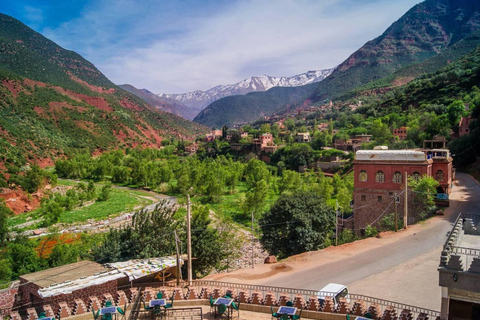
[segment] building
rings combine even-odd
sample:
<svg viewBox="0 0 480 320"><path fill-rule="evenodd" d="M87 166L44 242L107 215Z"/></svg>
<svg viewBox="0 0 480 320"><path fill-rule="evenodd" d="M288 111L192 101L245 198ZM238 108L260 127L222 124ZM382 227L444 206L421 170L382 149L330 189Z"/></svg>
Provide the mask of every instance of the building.
<svg viewBox="0 0 480 320"><path fill-rule="evenodd" d="M459 137L470 134L470 127L469 129L470 124L473 120L472 117L468 116L469 117L463 117L460 119L459 126L459 134L458 132Z"/></svg>
<svg viewBox="0 0 480 320"><path fill-rule="evenodd" d="M266 148L265 147L274 145L272 133L263 133L259 138L255 139L253 139L253 143L256 151L262 151Z"/></svg>
<svg viewBox="0 0 480 320"><path fill-rule="evenodd" d="M190 155L194 154L198 151L199 147L198 143L194 142L196 143L193 143L185 147L185 151L189 153Z"/></svg>
<svg viewBox="0 0 480 320"><path fill-rule="evenodd" d="M443 248L438 269L442 296L441 309L441 320L454 319L480 319L480 215L476 214L469 214L461 213L456 220L454 226L447 239Z"/></svg>
<svg viewBox="0 0 480 320"><path fill-rule="evenodd" d="M311 141L311 138L309 132L304 132L306 133L297 133L296 140L294 140L298 143L307 143Z"/></svg>
<svg viewBox="0 0 480 320"><path fill-rule="evenodd" d="M45 304L51 305L55 313L61 308L60 304L66 302L69 308L74 308L76 300L80 299L87 306L91 296L102 296L107 295L116 296L117 288L127 285L144 281L152 281L158 272L166 272L175 273L176 259L171 257L155 258L114 263L104 266L91 261L84 261L45 270L25 275L19 277L20 283L18 293L20 306L35 306Z"/></svg>
<svg viewBox="0 0 480 320"><path fill-rule="evenodd" d="M409 128L404 126L402 126L402 127L394 129L393 132L393 136L397 137L399 140L403 140L407 139L407 132Z"/></svg>
<svg viewBox="0 0 480 320"><path fill-rule="evenodd" d="M446 138L440 135L435 135L433 139L431 140L424 140L423 143L423 148L426 149L436 149L434 148L441 149L445 149L446 147L446 142L447 144Z"/></svg>
<svg viewBox="0 0 480 320"><path fill-rule="evenodd" d="M403 216L405 201L405 197L413 199L414 195L412 191L405 192L406 181L410 177L419 177L426 175L433 177L440 183L437 192L447 198L450 193L453 177L452 159L447 149L435 149L426 151L410 150L361 150L356 152L354 163L354 206L355 230L360 234L368 225L379 226L381 217L394 212L394 196L398 196L398 201L397 211ZM418 222L418 212L414 211L413 201L408 201L408 211L407 224Z"/></svg>

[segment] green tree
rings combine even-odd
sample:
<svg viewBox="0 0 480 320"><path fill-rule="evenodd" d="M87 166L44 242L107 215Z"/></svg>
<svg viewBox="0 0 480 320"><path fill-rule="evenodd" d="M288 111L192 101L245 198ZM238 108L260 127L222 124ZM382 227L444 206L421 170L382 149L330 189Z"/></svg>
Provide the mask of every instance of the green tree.
<svg viewBox="0 0 480 320"><path fill-rule="evenodd" d="M110 182L108 182L103 185L99 196L98 197L98 201L106 201L110 198L112 189L112 186Z"/></svg>
<svg viewBox="0 0 480 320"><path fill-rule="evenodd" d="M9 229L8 228L8 216L12 214L12 211L7 207L2 198L2 201L0 201L0 246L4 246L5 245L8 234Z"/></svg>
<svg viewBox="0 0 480 320"><path fill-rule="evenodd" d="M40 262L34 249L34 244L24 237L17 236L13 242L9 243L7 250L7 260L11 268L13 277L11 278L16 278L21 275L33 272L40 270Z"/></svg>
<svg viewBox="0 0 480 320"><path fill-rule="evenodd" d="M262 179L262 180L258 181L254 186L247 191L244 205L243 209L246 216L250 215L253 212L256 217L261 214L266 204L268 192L268 185L266 181Z"/></svg>
<svg viewBox="0 0 480 320"><path fill-rule="evenodd" d="M308 251L320 249L327 240L329 232L333 229L335 213L333 209L327 205L316 193L308 191L297 191L293 193L286 193L281 196L268 212L266 212L260 221L262 234L261 242L265 248L271 253L280 257L284 257Z"/></svg>
<svg viewBox="0 0 480 320"><path fill-rule="evenodd" d="M436 196L437 192L437 188L440 183L430 176L425 175L417 179L413 176L409 177L408 186L413 190L415 194L414 198L414 202L417 207L420 211L424 212L434 205L434 200Z"/></svg>
<svg viewBox="0 0 480 320"><path fill-rule="evenodd" d="M12 272L11 267L9 263L6 259L0 259L0 289L2 289L8 285L12 278Z"/></svg>
<svg viewBox="0 0 480 320"><path fill-rule="evenodd" d="M55 267L77 262L77 258L79 254L77 246L69 244L57 244L53 249L47 260L47 262L50 267Z"/></svg>
<svg viewBox="0 0 480 320"><path fill-rule="evenodd" d="M30 170L28 170L23 180L23 182L22 186L27 192L32 193L36 192L43 182L44 176L39 166L37 165L33 165Z"/></svg>
<svg viewBox="0 0 480 320"><path fill-rule="evenodd" d="M192 266L193 270L197 276L201 276L208 272L213 268L217 266L222 259L224 254L223 250L224 246L220 241L219 232L210 225L212 221L209 216L209 211L208 207L194 204L192 210L192 219L191 223L192 235L192 256L196 258L192 262Z"/></svg>

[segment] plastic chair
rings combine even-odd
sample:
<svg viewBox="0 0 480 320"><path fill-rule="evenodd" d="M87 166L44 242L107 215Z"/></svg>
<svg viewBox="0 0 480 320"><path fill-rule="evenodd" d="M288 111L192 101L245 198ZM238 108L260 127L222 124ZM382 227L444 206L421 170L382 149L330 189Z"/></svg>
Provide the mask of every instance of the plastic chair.
<svg viewBox="0 0 480 320"><path fill-rule="evenodd" d="M224 304L220 304L217 309L218 311L218 316L222 316L226 311L227 310L227 306Z"/></svg>
<svg viewBox="0 0 480 320"><path fill-rule="evenodd" d="M271 309L272 319L275 318L279 319L281 315L280 315L277 313L273 311L273 306L271 306Z"/></svg>
<svg viewBox="0 0 480 320"><path fill-rule="evenodd" d="M45 312L40 312L38 318L39 319L47 317L46 316ZM93 311L93 308L92 309Z"/></svg>
<svg viewBox="0 0 480 320"><path fill-rule="evenodd" d="M239 318L240 302L240 300L237 305L234 301L232 301L232 305L231 305L233 309L235 309L237 312L238 319Z"/></svg>
<svg viewBox="0 0 480 320"><path fill-rule="evenodd" d="M163 294L161 291L157 293L157 299L162 299L163 298Z"/></svg>
<svg viewBox="0 0 480 320"><path fill-rule="evenodd" d="M213 310L214 306L214 300L212 296L211 295L209 299L210 305L210 314Z"/></svg>
<svg viewBox="0 0 480 320"><path fill-rule="evenodd" d="M286 306L291 307L293 307L293 302L289 300L289 301L286 302Z"/></svg>
<svg viewBox="0 0 480 320"><path fill-rule="evenodd" d="M119 307L116 308L117 312L123 317L120 318L125 319L126 315L126 303L124 306L124 309L122 309Z"/></svg>
<svg viewBox="0 0 480 320"><path fill-rule="evenodd" d="M99 309L96 313L95 311L93 305L92 307L92 311L94 319L96 320L98 319L100 314L100 310ZM44 319L45 315L45 313L43 317Z"/></svg>
<svg viewBox="0 0 480 320"><path fill-rule="evenodd" d="M173 306L174 300L174 296L172 293L172 296L170 300L171 302L166 304L165 307L165 309L170 308L174 307Z"/></svg>

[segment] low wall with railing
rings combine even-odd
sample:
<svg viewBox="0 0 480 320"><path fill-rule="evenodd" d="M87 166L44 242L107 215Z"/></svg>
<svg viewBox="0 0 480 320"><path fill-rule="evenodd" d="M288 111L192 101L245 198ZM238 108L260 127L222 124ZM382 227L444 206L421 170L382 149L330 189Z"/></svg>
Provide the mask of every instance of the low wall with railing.
<svg viewBox="0 0 480 320"><path fill-rule="evenodd" d="M76 298L73 309L68 307L70 301L61 302L57 305L34 305L22 306L10 314L11 320L34 320L38 318L38 311L44 311L48 316L66 318L91 314L92 309L97 310L105 305L105 302L109 300L119 307L127 306L129 320L138 319L144 304L155 298L158 292L162 292L164 297L168 299L173 298L177 306L181 305L183 307L208 304L211 296L215 298L224 296L228 292L240 305L242 310L270 313L270 306L276 306L286 305L287 301L292 301L295 307L303 310L302 317L312 319L335 320L340 315L349 314L359 316L365 316L375 319L402 319L434 320L440 315L437 311L396 302L350 293L347 299L341 297L336 304L332 298L332 293L324 292L325 302L321 303L317 296L317 291L301 289L211 281L201 280L195 280L188 287L185 281L178 286L174 283L169 283L165 286L158 282L139 284L132 287L120 287L115 295L108 294L89 297L87 302Z"/></svg>

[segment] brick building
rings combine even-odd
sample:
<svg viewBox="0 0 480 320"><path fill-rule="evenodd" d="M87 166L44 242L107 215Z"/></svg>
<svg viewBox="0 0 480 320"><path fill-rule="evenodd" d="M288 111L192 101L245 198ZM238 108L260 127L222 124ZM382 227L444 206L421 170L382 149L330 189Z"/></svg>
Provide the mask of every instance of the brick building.
<svg viewBox="0 0 480 320"><path fill-rule="evenodd" d="M469 129L470 124L473 120L472 117L468 116L469 117L463 117L460 119L459 126L459 134L458 132L459 137L461 137L470 133L470 127Z"/></svg>
<svg viewBox="0 0 480 320"><path fill-rule="evenodd" d="M446 196L450 193L453 175L452 159L447 149L435 149L426 151L408 150L361 150L356 152L354 163L354 203L355 231L360 234L368 225L379 226L382 217L394 212L394 194L399 196L397 211L400 217L403 216L405 195L412 200L414 196L413 192L409 190L405 194L405 179L411 176L418 177L425 175L433 177L440 183L437 192ZM419 218L412 201L408 201L408 224L415 223Z"/></svg>
<svg viewBox="0 0 480 320"><path fill-rule="evenodd" d="M402 127L394 129L393 132L393 136L397 137L400 140L404 140L408 137L407 136L408 127L402 126Z"/></svg>
<svg viewBox="0 0 480 320"><path fill-rule="evenodd" d="M45 270L25 275L19 277L20 283L18 293L18 306L28 306L49 305L53 308L53 312L57 314L61 308L61 303L67 303L67 307L73 309L77 301L81 300L86 305L90 304L91 297L115 296L119 287L128 285L134 282L152 281L158 273L167 271L172 274L176 274L175 270L176 260L171 257L155 258L114 263L104 266L91 261L84 261Z"/></svg>

